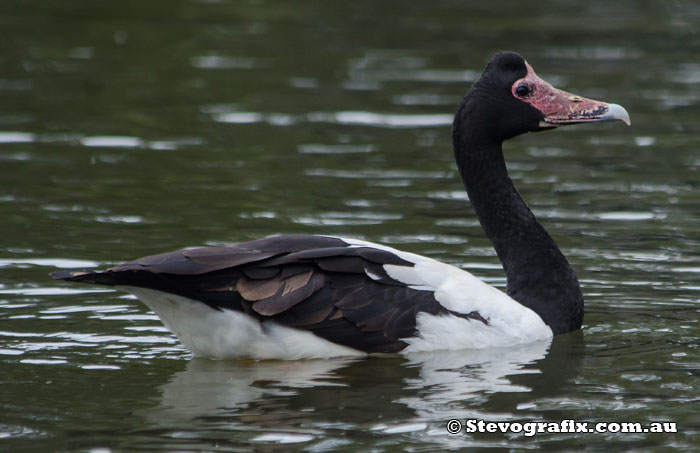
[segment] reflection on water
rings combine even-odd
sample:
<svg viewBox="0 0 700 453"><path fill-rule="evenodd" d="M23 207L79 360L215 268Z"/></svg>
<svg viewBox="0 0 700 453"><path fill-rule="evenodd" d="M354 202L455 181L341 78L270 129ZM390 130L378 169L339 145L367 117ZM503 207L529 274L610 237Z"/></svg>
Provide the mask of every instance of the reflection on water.
<svg viewBox="0 0 700 453"><path fill-rule="evenodd" d="M551 348L551 340L514 348L476 351L443 351L399 357L376 357L365 359L310 360L293 362L275 361L219 361L195 359L188 362L185 370L175 373L161 389L158 405L139 413L152 425L172 432L187 426L190 431L204 435L212 429L242 431L251 441L275 443L315 442L341 436L347 441L358 435L357 429L363 427L374 436L413 435L417 432L430 437L440 445L453 443L442 429L449 418L489 418L495 420L523 420L516 407L499 407L491 412L489 405L498 403L493 395L537 392L533 397L554 396L569 382L583 357L582 335L558 338L559 347ZM349 424L345 415L349 411L360 416ZM460 445L470 445L469 439L463 439ZM397 443L400 439L389 440L384 442Z"/></svg>
<svg viewBox="0 0 700 453"><path fill-rule="evenodd" d="M336 372L350 364L351 360L317 360L289 362L285 361L248 361L219 361L204 359L193 359L187 363L186 369L175 374L169 382L163 386L159 405L145 414L153 423L170 426L189 423L199 418L231 416L255 403L268 397L283 397L297 394L301 389L323 386L346 386Z"/></svg>
<svg viewBox="0 0 700 453"><path fill-rule="evenodd" d="M483 393L514 392L530 392L531 388L514 383L509 377L515 375L532 373L541 375L540 369L527 367L545 357L551 341L547 340L528 345L509 348L500 348L481 350L457 351L442 351L434 353L409 356L410 366L419 368L419 378L409 384L413 389L430 390L429 394L402 401L410 407L422 414L444 416L444 409L451 403L481 397ZM461 411L451 415L457 418L465 418L473 414L469 412Z"/></svg>
<svg viewBox="0 0 700 453"><path fill-rule="evenodd" d="M59 3L14 2L2 10L0 101L0 374L5 392L0 402L0 451L247 450L251 442L266 450L284 442L313 451L414 449L418 451L470 447L630 450L651 450L661 446L692 450L700 440L697 414L700 323L699 205L698 194L700 91L697 61L700 6L693 2L572 1L516 2L317 2L301 8L278 0L247 2L165 1L108 3L67 1ZM575 267L587 299L584 333L518 349L322 362L195 362L153 314L132 298L107 289L56 285L46 274L56 268L101 268L143 255L191 246L218 245L281 233L338 234L386 243L460 266L501 289L505 286L503 271L470 206L453 164L449 123L459 101L494 51L519 50L545 79L566 90L624 105L635 119L632 127L584 126L514 139L504 149L514 183ZM530 438L490 434L447 436L445 420L472 416L495 420L678 421L678 435L549 435Z"/></svg>

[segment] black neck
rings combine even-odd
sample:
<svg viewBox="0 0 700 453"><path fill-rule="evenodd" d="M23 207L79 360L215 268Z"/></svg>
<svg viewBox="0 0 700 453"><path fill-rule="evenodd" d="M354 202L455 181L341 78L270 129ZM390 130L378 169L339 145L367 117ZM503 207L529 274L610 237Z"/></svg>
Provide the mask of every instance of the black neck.
<svg viewBox="0 0 700 453"><path fill-rule="evenodd" d="M483 122L470 121L466 113L459 109L453 128L453 144L457 165L472 205L487 236L493 244L507 276L507 293L514 299L535 311L556 334L575 330L581 327L583 316L583 296L574 271L551 237L539 223L518 192L507 172L502 150L502 140L491 138Z"/></svg>

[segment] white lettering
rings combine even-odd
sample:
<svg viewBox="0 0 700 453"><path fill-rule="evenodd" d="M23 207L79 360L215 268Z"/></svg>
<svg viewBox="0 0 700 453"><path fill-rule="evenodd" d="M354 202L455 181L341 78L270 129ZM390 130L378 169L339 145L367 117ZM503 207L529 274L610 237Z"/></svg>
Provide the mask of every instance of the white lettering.
<svg viewBox="0 0 700 453"><path fill-rule="evenodd" d="M446 425L447 432L453 435L463 431L467 433L493 433L500 432L504 434L512 433L516 434L520 433L529 438L536 434L549 433L649 433L676 433L678 430L676 422L653 422L646 425L640 422L599 422L591 425L595 428L589 428L589 422L580 422L570 419L563 420L559 422L488 422L482 419L466 419L463 424L458 419L451 419Z"/></svg>

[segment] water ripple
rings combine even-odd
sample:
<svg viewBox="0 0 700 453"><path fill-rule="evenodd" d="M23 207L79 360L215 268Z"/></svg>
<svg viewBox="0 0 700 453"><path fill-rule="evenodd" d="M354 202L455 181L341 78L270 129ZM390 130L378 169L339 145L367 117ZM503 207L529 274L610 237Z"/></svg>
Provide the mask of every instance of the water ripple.
<svg viewBox="0 0 700 453"><path fill-rule="evenodd" d="M267 433L255 437L250 440L253 442L270 442L280 444L287 444L308 442L316 438L314 435L307 434L287 433Z"/></svg>
<svg viewBox="0 0 700 453"><path fill-rule="evenodd" d="M361 111L346 111L342 112L312 112L307 115L307 119L311 122L322 122L349 125L357 125L379 127L399 128L412 127L430 127L451 125L453 120L453 114L382 114L373 112Z"/></svg>
<svg viewBox="0 0 700 453"><path fill-rule="evenodd" d="M27 295L36 296L43 295L47 296L52 295L72 295L96 293L106 293L115 292L115 290L109 289L79 289L60 287L36 287L32 288L24 288L6 289L0 290L0 294Z"/></svg>
<svg viewBox="0 0 700 453"><path fill-rule="evenodd" d="M365 212L354 211L352 212L326 212L315 215L299 216L292 219L297 223L312 226L355 225L377 225L389 220L398 220L404 217L399 214L390 214L386 213L363 211Z"/></svg>
<svg viewBox="0 0 700 453"><path fill-rule="evenodd" d="M377 148L373 145L339 144L330 145L320 144L301 144L297 149L300 154L347 154L368 153L373 151Z"/></svg>
<svg viewBox="0 0 700 453"><path fill-rule="evenodd" d="M452 124L453 114L386 114L364 111L312 112L302 116L279 113L270 113L239 111L233 112L221 112L213 113L212 117L214 121L233 124L245 124L266 123L277 126L289 126L304 121L315 123L328 123L355 126L364 126L394 128L410 128L447 126Z"/></svg>
<svg viewBox="0 0 700 453"><path fill-rule="evenodd" d="M0 133L0 144L5 143L26 143L35 141L36 137L34 133L18 132L10 132L4 131Z"/></svg>
<svg viewBox="0 0 700 453"><path fill-rule="evenodd" d="M244 57L233 57L217 55L207 55L192 58L190 62L192 66L201 69L251 69L257 66L258 60L254 58Z"/></svg>
<svg viewBox="0 0 700 453"><path fill-rule="evenodd" d="M122 148L137 148L142 147L145 145L144 141L137 137L125 136L94 136L90 137L84 137L80 139L80 143L84 146L89 147L99 147Z"/></svg>
<svg viewBox="0 0 700 453"><path fill-rule="evenodd" d="M83 268L96 267L101 264L93 261L62 258L0 258L0 267L28 265L45 266L60 268Z"/></svg>
<svg viewBox="0 0 700 453"><path fill-rule="evenodd" d="M364 169L355 171L349 170L339 170L320 168L314 168L303 171L307 176L318 176L353 179L365 179L369 178L384 179L429 179L433 178L440 179L447 177L450 173L442 171L401 170L390 170Z"/></svg>

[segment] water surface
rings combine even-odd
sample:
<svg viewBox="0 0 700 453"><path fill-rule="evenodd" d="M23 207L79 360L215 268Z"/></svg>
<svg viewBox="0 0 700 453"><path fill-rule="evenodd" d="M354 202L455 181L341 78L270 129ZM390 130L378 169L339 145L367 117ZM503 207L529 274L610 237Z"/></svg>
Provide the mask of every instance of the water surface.
<svg viewBox="0 0 700 453"><path fill-rule="evenodd" d="M0 449L11 451L158 451L275 449L377 451L399 448L423 451L469 447L620 450L690 449L700 441L699 399L700 199L698 190L700 101L700 8L694 2L489 2L323 2L305 5L271 0L244 2L181 0L113 3L69 1L39 4L25 0L1 7L0 76L0 301ZM586 298L585 329L544 343L497 351L467 351L348 360L288 362L195 360L142 304L116 291L55 283L47 274L59 268L103 267L144 255L191 246L224 244L279 233L337 234L377 241L458 265L502 289L504 274L469 205L452 161L449 124L456 105L494 52L506 49L521 51L541 76L564 90L625 105L634 125L590 125L516 138L505 147L511 174L520 191L577 269ZM500 421L677 422L678 434L654 434L446 434L448 419Z"/></svg>

